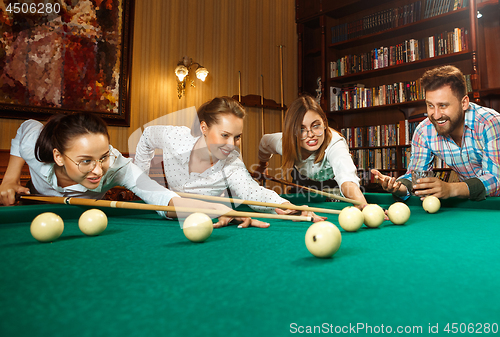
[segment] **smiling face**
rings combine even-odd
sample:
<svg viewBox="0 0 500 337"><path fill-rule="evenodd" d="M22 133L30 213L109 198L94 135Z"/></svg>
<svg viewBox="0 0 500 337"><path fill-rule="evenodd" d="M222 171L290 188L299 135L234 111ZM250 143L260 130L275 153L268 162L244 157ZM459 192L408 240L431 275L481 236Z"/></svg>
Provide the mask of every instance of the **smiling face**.
<svg viewBox="0 0 500 337"><path fill-rule="evenodd" d="M243 128L243 119L229 113L219 115L218 122L209 127L203 121L200 125L202 132L205 136L206 145L213 159L220 160L226 159L233 150L240 145Z"/></svg>
<svg viewBox="0 0 500 337"><path fill-rule="evenodd" d="M110 160L103 160L102 166L98 161L93 170L87 173L81 172L77 164L82 162L81 166L87 161L100 160L106 158L109 154L109 142L107 136L102 134L85 134L74 139L68 147L63 155L56 149L54 149L54 160L60 169L55 171L58 176L58 180L62 182L67 182L63 185L70 185L72 182L80 184L89 189L94 189L98 187L102 178L109 168Z"/></svg>
<svg viewBox="0 0 500 337"><path fill-rule="evenodd" d="M306 157L320 148L324 141L325 137L325 127L322 119L320 115L316 112L309 110L304 116L299 136L300 146L305 152L303 157ZM318 137L317 134L322 134ZM303 132L304 136L301 136Z"/></svg>
<svg viewBox="0 0 500 337"><path fill-rule="evenodd" d="M454 95L449 85L446 85L436 90L426 92L426 99L427 111L429 119L435 128L439 135L446 136L451 136L457 143L457 139L461 140L463 132L465 112L468 108L469 104L469 99L467 95L460 99Z"/></svg>

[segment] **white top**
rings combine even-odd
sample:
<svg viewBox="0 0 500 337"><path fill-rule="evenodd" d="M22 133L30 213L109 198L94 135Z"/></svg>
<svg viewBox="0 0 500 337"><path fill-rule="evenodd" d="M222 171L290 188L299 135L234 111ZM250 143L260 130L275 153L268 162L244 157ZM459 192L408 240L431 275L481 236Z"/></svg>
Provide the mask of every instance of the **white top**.
<svg viewBox="0 0 500 337"><path fill-rule="evenodd" d="M353 162L348 146L344 138L336 132L332 130L332 138L328 146L325 151L325 155L323 161L315 164L315 155L310 156L301 162L296 162L295 165L299 173L315 181L323 181L334 178L340 187L347 181L354 182L359 188L359 179L356 167ZM282 133L265 134L261 140L259 146L259 161L268 162L274 153L282 155Z"/></svg>
<svg viewBox="0 0 500 337"><path fill-rule="evenodd" d="M150 163L154 155L155 149L162 149L165 175L170 189L174 191L215 196L221 196L228 186L233 197L248 200L283 204L287 201L274 192L259 185L250 175L244 164L239 158L239 153L235 148L225 160L219 160L211 167L202 173L190 172L189 163L192 150L199 137L193 137L189 128L182 126L168 126L161 125L147 127L143 133L137 147L134 161L144 172L149 173ZM272 209L251 205L253 209L260 211L272 211Z"/></svg>
<svg viewBox="0 0 500 337"><path fill-rule="evenodd" d="M15 137L12 141L10 154L24 159L29 166L31 178L33 184L38 193L48 196L69 197L74 197L94 199L101 199L108 190L116 186L123 186L131 191L147 203L159 205L167 205L172 197L178 196L177 194L160 185L148 177L142 170L132 163L131 158L126 158L117 150L110 146L110 151L116 158L116 159L103 177L98 187L94 189L88 189L81 184L77 184L65 187L58 186L58 182L54 170L54 163L45 163L38 161L35 157L35 145L38 138L43 127L42 123L34 120L26 120L19 128ZM159 214L165 217L165 212L161 211Z"/></svg>

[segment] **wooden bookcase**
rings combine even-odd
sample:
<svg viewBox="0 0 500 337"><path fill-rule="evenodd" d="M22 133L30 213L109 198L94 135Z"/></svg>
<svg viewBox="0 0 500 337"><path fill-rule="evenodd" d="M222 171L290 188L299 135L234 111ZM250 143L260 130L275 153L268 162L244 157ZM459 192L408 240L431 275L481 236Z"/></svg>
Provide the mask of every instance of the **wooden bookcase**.
<svg viewBox="0 0 500 337"><path fill-rule="evenodd" d="M415 86L425 70L441 65L452 64L460 68L464 74L470 75L470 100L498 110L500 98L500 13L499 0L459 0L457 8L453 10L454 0L395 0L391 1L351 0L338 1L332 0L296 0L296 16L298 40L298 93L308 93L317 97L317 79L321 78L321 105L328 115L331 127L338 129L355 128L395 124L426 112L423 95L416 95L415 100L351 109L331 110L330 87L347 88L359 84L368 89L401 82L415 81ZM365 60L365 70L360 67L350 73L331 77L331 63L347 56L367 54L376 49L408 43L412 39L417 40L423 51L421 59L395 64L388 64L376 69L366 67L373 59ZM450 41L447 37L447 32L454 32L458 27L464 35L460 50L454 50L449 46L448 53L427 57L422 43L431 36L439 37L443 33L447 46ZM406 171L403 156L409 145L400 144L388 146L371 147L365 144L350 149L353 153L358 149L396 148L396 167L392 169L383 169L384 173L399 176ZM449 5L450 12L443 7L440 12L437 7L433 17L426 15L426 10L434 5ZM420 16L417 12L416 2L420 2ZM393 18L403 13L397 24ZM360 175L367 177L367 172L360 171ZM482 18L477 18L478 11L482 14Z"/></svg>

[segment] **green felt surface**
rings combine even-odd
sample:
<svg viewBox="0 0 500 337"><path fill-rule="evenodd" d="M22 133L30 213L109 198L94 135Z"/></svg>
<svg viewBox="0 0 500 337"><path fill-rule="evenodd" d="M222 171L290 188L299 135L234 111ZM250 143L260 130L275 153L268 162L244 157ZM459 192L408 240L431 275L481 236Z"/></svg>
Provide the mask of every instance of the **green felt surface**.
<svg viewBox="0 0 500 337"><path fill-rule="evenodd" d="M78 230L77 219L85 208L65 205L43 205L0 208L0 336L274 336L305 335L295 328L311 326L351 327L360 324L396 331L397 327L422 327L423 335L428 333L429 326L438 324L441 335L447 323L500 323L500 303L498 258L500 254L498 197L479 203L448 199L437 214L424 213L417 198L410 201L412 216L406 225L396 226L387 221L377 229L362 228L356 233L342 232L342 246L332 259L316 259L307 250L303 239L309 223L272 220L269 229L239 229L234 226L215 230L205 243L195 244L186 240L177 221L165 221L153 212L109 210L109 224L105 232L98 237L87 237ZM65 233L54 243L40 244L29 233L30 219L43 211L54 211L65 219ZM368 200L387 208L393 201L389 195L367 195ZM345 203L326 203L316 198L309 206L341 209ZM294 203L305 204L308 200L291 198ZM336 214L328 219L338 225ZM358 333L369 332L366 327Z"/></svg>

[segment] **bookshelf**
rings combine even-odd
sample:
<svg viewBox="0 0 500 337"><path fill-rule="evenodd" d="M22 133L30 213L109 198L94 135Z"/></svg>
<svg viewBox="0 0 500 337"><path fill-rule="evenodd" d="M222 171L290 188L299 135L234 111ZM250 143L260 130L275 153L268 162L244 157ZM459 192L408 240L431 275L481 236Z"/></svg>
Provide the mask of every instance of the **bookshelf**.
<svg viewBox="0 0 500 337"><path fill-rule="evenodd" d="M498 41L500 34L500 11L499 0L395 0L391 1L351 0L338 1L330 0L296 0L296 13L298 48L298 93L308 93L316 97L317 79L321 77L322 87L321 105L328 115L331 126L342 132L348 140L352 154L365 187L370 185L371 178L367 168L378 167L386 174L398 176L405 172L410 149L408 139L402 144L400 137L402 133L411 133L409 126L422 120L426 111L423 94L418 81L425 70L441 65L452 64L460 68L468 78L471 101L498 109L500 100L500 47ZM355 132L367 134L377 128L391 128L392 135L399 141L388 144L379 143L355 142L350 138ZM436 162L435 169L443 180L450 176L449 169ZM477 19L477 10L483 14L482 19Z"/></svg>

